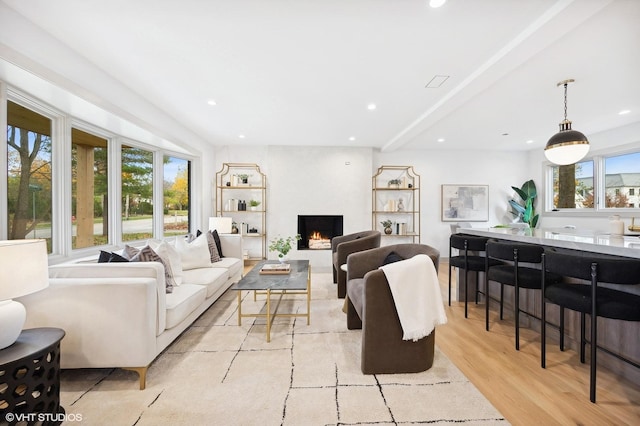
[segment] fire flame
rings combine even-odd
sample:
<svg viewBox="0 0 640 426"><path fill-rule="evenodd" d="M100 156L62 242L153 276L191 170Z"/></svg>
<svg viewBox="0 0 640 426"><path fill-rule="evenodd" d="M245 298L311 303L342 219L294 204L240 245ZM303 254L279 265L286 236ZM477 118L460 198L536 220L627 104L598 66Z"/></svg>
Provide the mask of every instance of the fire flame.
<svg viewBox="0 0 640 426"><path fill-rule="evenodd" d="M316 231L313 231L309 238L311 240L320 240L324 239L320 233Z"/></svg>

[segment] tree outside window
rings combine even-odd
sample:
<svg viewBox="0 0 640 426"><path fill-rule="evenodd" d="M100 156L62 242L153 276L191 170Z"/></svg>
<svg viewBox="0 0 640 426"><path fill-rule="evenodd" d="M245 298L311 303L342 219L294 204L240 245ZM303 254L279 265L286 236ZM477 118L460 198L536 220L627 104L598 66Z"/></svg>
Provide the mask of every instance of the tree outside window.
<svg viewBox="0 0 640 426"><path fill-rule="evenodd" d="M153 237L153 152L139 148L123 146L121 151L122 171L122 237L123 241L141 240Z"/></svg>
<svg viewBox="0 0 640 426"><path fill-rule="evenodd" d="M7 134L8 152L7 172L8 190L7 196L9 215L9 239L20 239L43 238L47 240L48 249L51 253L52 223L52 174L51 155L52 143L51 138L52 120L13 102L7 101Z"/></svg>
<svg viewBox="0 0 640 426"><path fill-rule="evenodd" d="M164 236L186 234L189 230L190 206L190 161L174 157L165 156L163 168L164 182Z"/></svg>

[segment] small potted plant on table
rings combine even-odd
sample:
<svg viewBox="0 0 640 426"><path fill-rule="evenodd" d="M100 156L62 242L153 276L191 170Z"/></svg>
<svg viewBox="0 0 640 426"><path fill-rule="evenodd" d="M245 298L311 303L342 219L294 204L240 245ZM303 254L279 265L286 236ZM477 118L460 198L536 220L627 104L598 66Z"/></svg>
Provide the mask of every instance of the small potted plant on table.
<svg viewBox="0 0 640 426"><path fill-rule="evenodd" d="M275 251L278 253L278 257L279 261L283 263L288 260L288 254L292 248L292 243L297 241L301 239L301 235L297 234L294 236L290 236L285 238L279 237L270 241L269 251Z"/></svg>

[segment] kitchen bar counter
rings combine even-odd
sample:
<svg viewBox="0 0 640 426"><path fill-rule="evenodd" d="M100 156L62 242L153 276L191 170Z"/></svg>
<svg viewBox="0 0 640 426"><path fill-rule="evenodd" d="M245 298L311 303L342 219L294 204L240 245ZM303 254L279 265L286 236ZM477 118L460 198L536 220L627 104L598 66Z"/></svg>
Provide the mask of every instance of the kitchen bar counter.
<svg viewBox="0 0 640 426"><path fill-rule="evenodd" d="M461 228L458 232L467 234L526 243L538 244L543 246L562 249L580 250L586 253L603 254L640 259L640 237L636 235L613 237L608 234L586 230L566 228L546 229L485 228ZM609 320L603 320L598 329L599 345L624 356L640 362L640 324L633 322ZM598 366L603 366L635 383L640 383L640 370L633 367L604 352L598 354ZM579 351L580 316L573 311L566 311L565 323L567 344L575 350ZM521 306L539 317L541 313L539 292L532 290L525 290L521 295ZM547 308L547 320L552 324L558 324L558 307L550 304ZM505 292L505 309L513 309L513 289L506 285ZM521 318L521 326L528 326L539 331L539 322L530 320L524 315L524 322ZM495 284L488 289L492 297L497 298L499 287ZM625 291L640 294L640 286L626 286ZM557 330L552 329L548 331L550 339L557 341L559 337ZM463 287L458 286L458 300L464 300ZM470 279L470 294L474 294L476 282ZM493 306L491 316L495 319L497 306ZM585 399L589 390L585 388ZM481 284L485 278L482 273ZM470 273L469 278L474 276Z"/></svg>
<svg viewBox="0 0 640 426"><path fill-rule="evenodd" d="M467 234L527 243L538 244L545 246L571 249L640 259L640 236L634 235L616 237L605 233L600 233L589 230L565 228L531 229L501 228L461 228L458 232Z"/></svg>

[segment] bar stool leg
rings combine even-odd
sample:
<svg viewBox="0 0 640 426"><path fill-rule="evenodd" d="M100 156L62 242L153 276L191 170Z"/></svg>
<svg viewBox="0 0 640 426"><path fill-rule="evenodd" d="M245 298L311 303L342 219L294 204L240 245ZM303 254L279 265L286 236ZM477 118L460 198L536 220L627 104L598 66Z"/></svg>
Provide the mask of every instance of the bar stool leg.
<svg viewBox="0 0 640 426"><path fill-rule="evenodd" d="M519 286L516 278L515 287L515 297L514 304L515 326L515 349L519 351L519 315L520 311L519 306Z"/></svg>
<svg viewBox="0 0 640 426"><path fill-rule="evenodd" d="M543 288L542 304L541 315L541 367L546 369L546 305L544 295L544 286Z"/></svg>
<svg viewBox="0 0 640 426"><path fill-rule="evenodd" d="M503 307L504 289L504 284L500 283L501 287L500 292L500 320L503 320Z"/></svg>
<svg viewBox="0 0 640 426"><path fill-rule="evenodd" d="M580 353L580 362L584 364L585 363L586 343L586 315L582 312L580 316L581 326L581 332Z"/></svg>
<svg viewBox="0 0 640 426"><path fill-rule="evenodd" d="M560 306L560 350L564 352L564 307Z"/></svg>
<svg viewBox="0 0 640 426"><path fill-rule="evenodd" d="M485 327L486 331L489 331L489 308L490 300L489 293L490 295L489 288L489 284L488 275L486 271L488 269L485 269L485 280L484 278L485 286Z"/></svg>
<svg viewBox="0 0 640 426"><path fill-rule="evenodd" d="M448 305L451 306L451 288L452 290L451 282L452 266L450 262L449 264L449 269L448 288ZM451 259L451 250L450 248L449 258Z"/></svg>
<svg viewBox="0 0 640 426"><path fill-rule="evenodd" d="M465 278L465 318L468 318L468 309L467 305L468 301L468 267L467 269L466 267L464 276Z"/></svg>

